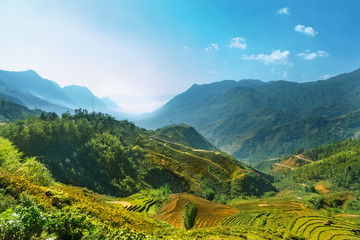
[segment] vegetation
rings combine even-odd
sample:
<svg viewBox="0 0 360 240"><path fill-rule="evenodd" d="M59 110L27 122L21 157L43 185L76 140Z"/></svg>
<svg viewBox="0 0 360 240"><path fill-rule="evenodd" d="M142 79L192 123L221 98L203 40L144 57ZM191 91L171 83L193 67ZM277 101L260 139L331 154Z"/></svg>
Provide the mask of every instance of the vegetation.
<svg viewBox="0 0 360 240"><path fill-rule="evenodd" d="M192 127L184 124L175 124L173 125L167 126L156 130L156 131L151 132L152 135L159 138L163 139L163 140L175 142L195 149L212 150L216 151L218 149L210 143Z"/></svg>
<svg viewBox="0 0 360 240"><path fill-rule="evenodd" d="M356 190L360 188L360 179L359 181L360 171L359 159L360 151L360 140L348 140L344 142L336 143L308 150L303 153L306 156L315 160L315 162L310 164L305 165L295 170L292 174L293 177L299 179L306 179L312 181L317 181L326 180L331 182L333 186L343 190L345 189Z"/></svg>
<svg viewBox="0 0 360 240"><path fill-rule="evenodd" d="M242 194L260 196L266 191L277 191L262 174L242 164L230 156L224 153L194 149L172 142L160 139L151 135L151 132L142 129L127 121L117 121L113 117L99 113L89 113L85 110L79 109L74 116L66 112L61 118L55 113L42 113L40 117L33 117L26 120L7 125L2 128L1 135L11 140L24 154L28 158L35 157L49 169L55 180L67 184L86 187L97 192L125 197L149 188L159 188L167 184L172 192L192 191L200 196L204 195L204 190L209 188L222 194L227 194L230 199ZM29 169L36 169L36 164L29 161L25 166ZM210 193L209 198L215 198ZM188 139L185 135L183 139Z"/></svg>
<svg viewBox="0 0 360 240"><path fill-rule="evenodd" d="M195 223L196 217L198 213L198 206L194 203L190 203L192 204L185 204L184 211L184 226L187 230L192 229Z"/></svg>

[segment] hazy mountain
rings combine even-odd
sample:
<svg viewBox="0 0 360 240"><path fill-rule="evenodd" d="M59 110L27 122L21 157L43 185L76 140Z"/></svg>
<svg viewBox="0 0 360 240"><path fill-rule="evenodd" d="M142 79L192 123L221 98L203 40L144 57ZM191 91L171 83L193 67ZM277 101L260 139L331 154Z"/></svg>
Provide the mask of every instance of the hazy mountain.
<svg viewBox="0 0 360 240"><path fill-rule="evenodd" d="M35 71L31 70L18 72L2 71L0 69L0 94L7 99L24 105L30 108L39 108L48 111L52 111L60 114L66 111L72 111L78 108L88 109L90 111L94 110L119 115L115 110L117 105L108 98L104 100L95 96L88 88L74 85L69 86L62 88L56 83L50 80L40 77Z"/></svg>
<svg viewBox="0 0 360 240"><path fill-rule="evenodd" d="M185 92L175 97L164 106L137 123L148 128L156 128L173 123L185 123L194 127L198 130L217 147L237 157L245 158L252 157L255 153L259 155L273 155L277 153L291 151L292 146L297 147L289 143L283 135L272 134L271 137L264 133L265 129L275 131L272 127L281 127L286 130L289 123L306 124L297 129L304 128L308 124L306 119L313 117L322 117L330 119L355 111L360 110L360 69L353 72L336 76L326 80L303 83L298 83L283 81L262 82L258 80L226 81L202 85L194 85ZM273 149L266 150L262 147L264 142L272 142ZM308 135L298 138L298 142L302 146ZM328 143L321 140L316 144ZM285 145L286 144L282 151L277 150ZM245 147L252 145L251 149ZM288 138L292 138L291 134Z"/></svg>
<svg viewBox="0 0 360 240"><path fill-rule="evenodd" d="M92 93L88 88L80 86L74 85L70 85L72 86L67 86L62 89L65 94L70 98L74 105L84 109L92 110L94 106L95 111L101 111L101 109L105 109L106 108L106 104L100 99L93 94Z"/></svg>

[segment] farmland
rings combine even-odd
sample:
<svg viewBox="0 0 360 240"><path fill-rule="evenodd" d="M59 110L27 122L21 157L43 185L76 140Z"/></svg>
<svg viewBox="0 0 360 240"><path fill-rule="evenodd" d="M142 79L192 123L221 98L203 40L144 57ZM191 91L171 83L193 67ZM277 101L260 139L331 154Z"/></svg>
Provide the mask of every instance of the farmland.
<svg viewBox="0 0 360 240"><path fill-rule="evenodd" d="M193 195L189 194L171 194L170 199L160 210L155 217L156 220L164 221L176 227L181 228L183 227L183 211L185 204L192 202L197 204L199 211L198 215L196 219L194 228L198 228L211 227L219 225L223 219L229 216L239 212L239 211L226 205L215 203Z"/></svg>
<svg viewBox="0 0 360 240"><path fill-rule="evenodd" d="M320 240L333 239L360 239L360 236L351 231L352 229L356 229L357 226L342 219L334 218L329 219L328 217L314 216L302 216L297 218L296 218L290 226L290 230L295 234L300 235L308 239L316 239Z"/></svg>

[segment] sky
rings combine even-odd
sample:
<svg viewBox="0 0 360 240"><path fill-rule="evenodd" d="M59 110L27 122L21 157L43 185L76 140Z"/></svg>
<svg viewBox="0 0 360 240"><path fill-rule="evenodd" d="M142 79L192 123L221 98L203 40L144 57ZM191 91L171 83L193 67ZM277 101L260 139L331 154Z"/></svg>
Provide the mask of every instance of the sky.
<svg viewBox="0 0 360 240"><path fill-rule="evenodd" d="M303 82L323 79L360 68L360 0L182 0L0 0L0 69L14 71L33 69L42 77L55 81L62 87L75 84L88 87L97 97L108 96L118 104L124 112L136 114L152 111L164 104L175 95L185 91L194 84L203 84L224 80L258 79L263 81L280 80Z"/></svg>

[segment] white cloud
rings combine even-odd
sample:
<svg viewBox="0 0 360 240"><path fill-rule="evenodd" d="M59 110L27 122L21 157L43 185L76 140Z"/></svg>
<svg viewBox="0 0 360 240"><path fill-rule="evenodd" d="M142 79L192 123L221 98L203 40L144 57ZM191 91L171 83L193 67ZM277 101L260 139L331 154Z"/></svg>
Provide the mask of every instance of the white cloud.
<svg viewBox="0 0 360 240"><path fill-rule="evenodd" d="M276 13L282 15L290 15L289 8L290 7L287 7L279 9Z"/></svg>
<svg viewBox="0 0 360 240"><path fill-rule="evenodd" d="M262 61L266 64L286 65L292 66L293 65L290 60L290 51L284 50L286 51L281 52L280 50L273 50L273 51L270 55L262 54L253 55L247 56L249 55L243 55L242 58L246 60L253 60Z"/></svg>
<svg viewBox="0 0 360 240"><path fill-rule="evenodd" d="M311 52L310 50L306 50L304 53L300 53L296 55L299 57L300 57L305 60L313 60L319 57L327 57L330 55L325 51L319 50L315 52Z"/></svg>
<svg viewBox="0 0 360 240"><path fill-rule="evenodd" d="M288 74L288 72L286 71L284 71L282 76L283 78L287 78Z"/></svg>
<svg viewBox="0 0 360 240"><path fill-rule="evenodd" d="M184 45L183 48L185 50L189 50L191 48L189 47Z"/></svg>
<svg viewBox="0 0 360 240"><path fill-rule="evenodd" d="M209 45L206 49L205 47L205 51L209 52L210 51L214 51L212 50L217 51L219 50L219 45L217 44L211 43L210 46Z"/></svg>
<svg viewBox="0 0 360 240"><path fill-rule="evenodd" d="M232 38L232 42L231 40L229 47L232 48L237 48L246 49L247 45L246 43L246 39L244 38L238 37Z"/></svg>
<svg viewBox="0 0 360 240"><path fill-rule="evenodd" d="M311 27L306 27L302 25L298 25L294 28L295 32L299 32L304 34L307 35L314 37L319 33L314 29Z"/></svg>
<svg viewBox="0 0 360 240"><path fill-rule="evenodd" d="M319 77L320 80L326 80L332 77L334 77L334 75L330 75L326 74L324 75Z"/></svg>

